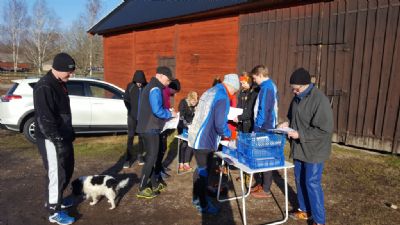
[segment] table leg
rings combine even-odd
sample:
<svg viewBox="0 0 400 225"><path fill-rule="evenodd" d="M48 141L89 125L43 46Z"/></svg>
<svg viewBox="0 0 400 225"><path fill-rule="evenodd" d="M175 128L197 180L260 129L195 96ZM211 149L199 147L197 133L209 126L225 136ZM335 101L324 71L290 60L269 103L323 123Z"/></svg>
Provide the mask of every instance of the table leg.
<svg viewBox="0 0 400 225"><path fill-rule="evenodd" d="M242 188L242 195L240 196L223 199L220 199L220 193L222 181L222 178L223 170L220 170L219 183L218 182L217 199L220 203L221 202L229 201L243 198L247 197L250 194L251 184L253 177L253 173L251 173L250 182L250 184L248 188L247 192L244 192L244 188ZM243 177L243 172L241 169L241 181L243 185L245 181ZM222 159L221 167L223 167L225 163L226 162Z"/></svg>
<svg viewBox="0 0 400 225"><path fill-rule="evenodd" d="M285 218L282 222L282 223L287 221L288 219L288 189L287 174L287 168L284 168L284 172L285 184Z"/></svg>
<svg viewBox="0 0 400 225"><path fill-rule="evenodd" d="M177 158L178 156L177 161L177 173L179 176L179 166L180 152L180 143L181 141L178 137L177 152Z"/></svg>
<svg viewBox="0 0 400 225"><path fill-rule="evenodd" d="M219 180L217 192L217 200L221 202L225 200L227 199L221 200L220 197L220 192L221 188L222 178L223 171L221 170L220 169ZM223 161L222 159L221 166L222 167L223 167L225 163L224 159Z"/></svg>
<svg viewBox="0 0 400 225"><path fill-rule="evenodd" d="M243 196L242 199L242 207L243 221L244 225L246 225L247 224L246 211L245 199L248 194L245 194L244 186L245 184L245 180L243 175L243 171L241 169L240 171L241 182L242 196ZM249 190L248 193L250 193L250 188L249 186ZM252 185L248 185L250 186Z"/></svg>

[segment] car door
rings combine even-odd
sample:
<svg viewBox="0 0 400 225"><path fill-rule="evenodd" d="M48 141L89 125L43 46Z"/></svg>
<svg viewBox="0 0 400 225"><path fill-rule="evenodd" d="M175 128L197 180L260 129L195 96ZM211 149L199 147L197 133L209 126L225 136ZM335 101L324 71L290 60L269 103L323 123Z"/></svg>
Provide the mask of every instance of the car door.
<svg viewBox="0 0 400 225"><path fill-rule="evenodd" d="M92 113L91 99L87 95L85 91L85 83L81 81L71 81L71 80L67 82L67 88L70 100L71 111L72 117L72 123L75 131L84 131L90 128Z"/></svg>
<svg viewBox="0 0 400 225"><path fill-rule="evenodd" d="M123 92L109 85L103 83L89 82L89 88L91 95L92 113L91 128L99 130L119 130L123 129L126 130L127 124L127 110L124 104L123 99Z"/></svg>

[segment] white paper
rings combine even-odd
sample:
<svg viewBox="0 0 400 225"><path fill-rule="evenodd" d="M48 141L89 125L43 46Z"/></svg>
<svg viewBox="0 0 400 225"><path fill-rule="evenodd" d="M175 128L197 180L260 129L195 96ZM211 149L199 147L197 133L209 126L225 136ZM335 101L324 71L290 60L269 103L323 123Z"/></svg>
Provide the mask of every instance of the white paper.
<svg viewBox="0 0 400 225"><path fill-rule="evenodd" d="M179 113L177 113L177 116L170 119L166 122L162 130L162 132L168 129L176 129L178 125L179 121Z"/></svg>
<svg viewBox="0 0 400 225"><path fill-rule="evenodd" d="M232 149L236 149L237 148L236 145L236 141L234 140L221 140L220 143L222 145Z"/></svg>
<svg viewBox="0 0 400 225"><path fill-rule="evenodd" d="M243 113L243 109L240 108L230 107L228 115L228 120L232 120L240 115L244 114Z"/></svg>
<svg viewBox="0 0 400 225"><path fill-rule="evenodd" d="M283 127L285 128L280 128L272 129L268 130L270 131L278 133L283 133L287 134L288 132L295 131L295 130L289 127Z"/></svg>

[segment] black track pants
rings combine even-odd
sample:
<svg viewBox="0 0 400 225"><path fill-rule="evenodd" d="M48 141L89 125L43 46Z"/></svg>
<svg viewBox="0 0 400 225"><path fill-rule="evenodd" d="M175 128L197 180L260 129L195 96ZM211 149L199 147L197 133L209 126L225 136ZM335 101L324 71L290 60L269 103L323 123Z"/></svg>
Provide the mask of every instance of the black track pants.
<svg viewBox="0 0 400 225"><path fill-rule="evenodd" d="M46 139L37 138L37 145L41 156L43 161L43 164L47 172L46 181L46 195L47 207L50 213L51 214L60 210L63 196L63 192L69 183L73 173L74 169L74 153L73 146L72 142L63 142L63 148L58 150L50 140Z"/></svg>

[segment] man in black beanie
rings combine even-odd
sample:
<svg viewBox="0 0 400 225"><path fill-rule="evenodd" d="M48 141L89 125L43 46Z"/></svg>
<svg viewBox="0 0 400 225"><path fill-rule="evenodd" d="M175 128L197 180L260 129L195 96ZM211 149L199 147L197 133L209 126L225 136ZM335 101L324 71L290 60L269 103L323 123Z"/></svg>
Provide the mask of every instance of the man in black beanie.
<svg viewBox="0 0 400 225"><path fill-rule="evenodd" d="M74 152L72 143L75 138L74 131L72 127L72 123L70 103L65 81L66 83L75 70L75 61L71 56L65 53L59 53L54 57L52 69L38 81L34 88L33 94L35 114L35 134L38 148L43 161L44 166L47 172L46 181L46 193L47 199L45 204L50 214L49 219L50 222L64 225L73 223L75 219L66 213L65 208L72 206L72 198L63 199L63 193L69 182L72 176L74 168Z"/></svg>
<svg viewBox="0 0 400 225"><path fill-rule="evenodd" d="M312 215L313 224L325 224L325 219L324 196L321 183L322 174L325 160L328 160L331 152L331 141L333 129L333 113L328 99L325 94L312 84L309 72L303 68L299 68L290 76L290 83L292 90L295 95L291 103L288 114L289 123L286 122L278 127L290 127L296 131L287 132L290 139L291 155L294 161L295 168L294 169L297 192L297 196L299 208L289 215L296 220L309 220Z"/></svg>

